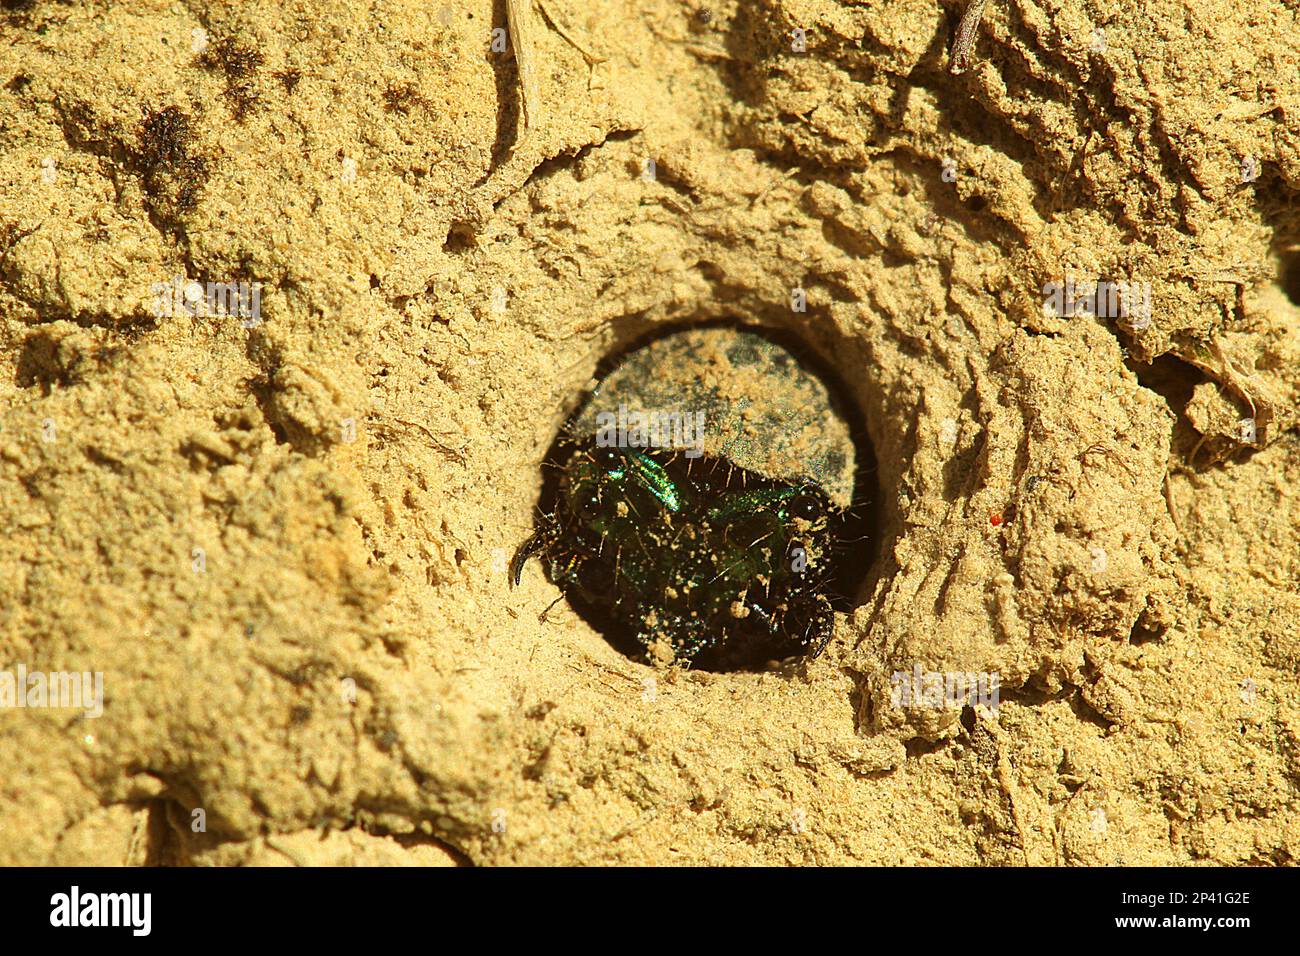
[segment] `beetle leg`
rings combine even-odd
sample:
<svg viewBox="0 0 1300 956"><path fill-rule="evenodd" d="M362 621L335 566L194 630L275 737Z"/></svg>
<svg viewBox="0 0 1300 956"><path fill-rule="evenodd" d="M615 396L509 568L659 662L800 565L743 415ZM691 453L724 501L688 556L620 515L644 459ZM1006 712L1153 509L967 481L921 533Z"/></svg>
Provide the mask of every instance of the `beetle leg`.
<svg viewBox="0 0 1300 956"><path fill-rule="evenodd" d="M768 635L776 635L779 630L779 612L775 609L764 605L764 601L770 602L770 597L767 589L762 589L751 583L741 598L741 602L747 612L747 616L752 616Z"/></svg>
<svg viewBox="0 0 1300 956"><path fill-rule="evenodd" d="M814 659L820 656L834 635L834 627L835 623L834 610L824 596L818 596L819 611L810 629L813 634L812 642L814 647L809 659Z"/></svg>

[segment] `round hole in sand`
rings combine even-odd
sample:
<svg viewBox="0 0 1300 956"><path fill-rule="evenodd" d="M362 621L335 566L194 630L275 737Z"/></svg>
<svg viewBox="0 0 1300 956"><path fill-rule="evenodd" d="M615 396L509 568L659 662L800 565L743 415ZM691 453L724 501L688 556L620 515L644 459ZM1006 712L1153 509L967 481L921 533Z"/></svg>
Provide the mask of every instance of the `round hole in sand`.
<svg viewBox="0 0 1300 956"><path fill-rule="evenodd" d="M708 671L759 670L778 660L808 656L833 637L834 614L851 611L878 549L875 460L862 415L834 371L806 344L784 333L727 320L664 329L612 352L596 370L597 387L585 396L555 439L545 461L535 553L574 611L623 654L647 663L673 662Z"/></svg>

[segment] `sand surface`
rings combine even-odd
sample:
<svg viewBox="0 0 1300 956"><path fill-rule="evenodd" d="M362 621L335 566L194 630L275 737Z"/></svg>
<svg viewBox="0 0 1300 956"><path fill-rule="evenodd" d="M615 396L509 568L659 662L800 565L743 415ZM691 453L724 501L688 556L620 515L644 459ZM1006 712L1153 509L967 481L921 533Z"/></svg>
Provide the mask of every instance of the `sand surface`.
<svg viewBox="0 0 1300 956"><path fill-rule="evenodd" d="M523 123L516 56L492 49L505 1L4 3L0 11L0 669L103 673L103 715L56 707L0 709L0 863L1294 864L1300 854L1300 32L1294 3L989 0L968 70L948 71L961 2L536 1L524 26L533 102ZM510 591L505 563L531 530L545 452L603 358L659 327L728 315L796 335L838 372L862 410L878 460L880 539L873 569L824 656L767 673L709 674L631 663L568 609L536 566ZM892 707L891 674L922 670L998 673L1003 691L996 710ZM1045 285L1101 277L1150 290L1150 312L1045 313ZM261 283L260 321L156 303L175 280Z"/></svg>

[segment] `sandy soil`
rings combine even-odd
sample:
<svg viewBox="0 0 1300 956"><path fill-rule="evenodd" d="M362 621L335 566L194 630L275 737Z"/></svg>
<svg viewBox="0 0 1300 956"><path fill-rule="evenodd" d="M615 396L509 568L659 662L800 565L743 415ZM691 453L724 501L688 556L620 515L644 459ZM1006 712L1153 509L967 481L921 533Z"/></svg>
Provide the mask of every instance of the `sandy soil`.
<svg viewBox="0 0 1300 956"><path fill-rule="evenodd" d="M968 71L948 71L960 2L539 0L522 29L535 71L526 125L514 53L492 51L505 2L66 3L4 0L0 13L0 669L104 673L103 716L57 707L0 710L0 863L589 863L1294 864L1300 854L1300 32L1294 4L989 0ZM510 591L505 561L531 529L546 449L603 358L656 328L728 315L796 335L838 371L864 415L879 462L881 542L857 605L820 659L763 673L709 674L631 663L564 605L536 566ZM998 708L892 707L891 675L916 667L1000 675ZM1151 314L1047 314L1045 284L1102 277L1150 290ZM156 285L260 281L260 322L183 307L159 316Z"/></svg>

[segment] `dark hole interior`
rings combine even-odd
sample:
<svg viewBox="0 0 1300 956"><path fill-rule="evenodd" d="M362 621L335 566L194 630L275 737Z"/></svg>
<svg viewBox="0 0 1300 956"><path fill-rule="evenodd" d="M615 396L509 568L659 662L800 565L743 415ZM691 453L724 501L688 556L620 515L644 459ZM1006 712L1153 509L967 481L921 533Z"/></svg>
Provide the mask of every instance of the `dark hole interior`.
<svg viewBox="0 0 1300 956"><path fill-rule="evenodd" d="M1292 303L1300 306L1300 249L1285 254L1281 257L1279 273L1279 283L1282 289Z"/></svg>

